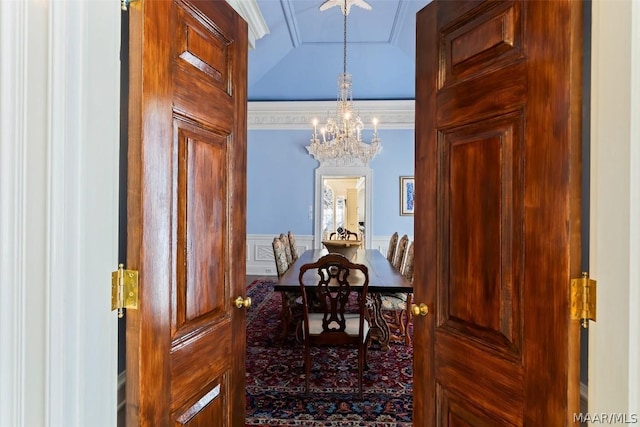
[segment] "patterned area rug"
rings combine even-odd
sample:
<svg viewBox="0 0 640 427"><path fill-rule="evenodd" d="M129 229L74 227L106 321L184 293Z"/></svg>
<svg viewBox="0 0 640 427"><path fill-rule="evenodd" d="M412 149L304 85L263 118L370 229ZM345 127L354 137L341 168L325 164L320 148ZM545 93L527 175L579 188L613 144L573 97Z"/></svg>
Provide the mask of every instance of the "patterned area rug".
<svg viewBox="0 0 640 427"><path fill-rule="evenodd" d="M374 347L368 350L368 369L364 375L364 400L358 400L357 374L357 353L355 349L339 349L321 348L321 357L315 357L312 350L311 388L308 399L304 394L303 345L296 341L292 332L284 341L281 337L280 312L281 301L279 293L273 292L273 281L261 279L248 286L248 294L252 299L252 307L248 312L246 374L247 426L412 426L412 348L400 343L392 343L388 352L383 352Z"/></svg>

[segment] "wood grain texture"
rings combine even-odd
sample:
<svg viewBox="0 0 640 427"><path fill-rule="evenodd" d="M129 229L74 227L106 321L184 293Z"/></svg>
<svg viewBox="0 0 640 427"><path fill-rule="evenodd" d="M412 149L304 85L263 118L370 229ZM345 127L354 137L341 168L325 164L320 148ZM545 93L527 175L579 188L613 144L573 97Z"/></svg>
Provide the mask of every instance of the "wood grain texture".
<svg viewBox="0 0 640 427"><path fill-rule="evenodd" d="M235 296L244 296L245 288L246 120L247 25L225 2L143 1L130 6L130 108L127 265L140 271L140 310L127 312L127 424L149 426L190 425L244 425L244 358L237 356L245 353L245 312L232 305Z"/></svg>
<svg viewBox="0 0 640 427"><path fill-rule="evenodd" d="M424 244L415 246L415 301L427 303L435 315L414 320L414 337L417 344L414 354L415 376L426 379L426 384L414 383L414 424L439 426L494 425L569 425L578 398L576 366L580 354L575 321L569 319L568 285L573 274L579 273L580 128L581 38L581 9L569 1L539 2L516 1L496 2L435 1L418 14L416 96L416 202L415 237Z"/></svg>

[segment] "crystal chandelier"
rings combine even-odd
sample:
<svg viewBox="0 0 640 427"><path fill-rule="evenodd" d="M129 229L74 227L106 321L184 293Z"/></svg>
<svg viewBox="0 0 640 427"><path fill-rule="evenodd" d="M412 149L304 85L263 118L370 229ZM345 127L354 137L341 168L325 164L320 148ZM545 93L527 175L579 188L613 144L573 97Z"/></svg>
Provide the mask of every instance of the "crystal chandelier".
<svg viewBox="0 0 640 427"><path fill-rule="evenodd" d="M306 147L309 153L322 164L326 164L338 166L351 165L361 165L366 166L382 149L378 135L377 127L378 121L373 117L373 137L370 144L362 141L362 132L364 125L358 113L353 111L352 84L351 76L347 71L347 16L350 9L346 3L353 0L345 0L342 10L344 19L343 72L338 78L338 90L337 109L333 116L328 118L325 125L320 130L321 137L318 136L318 119L313 119L313 131L310 145Z"/></svg>

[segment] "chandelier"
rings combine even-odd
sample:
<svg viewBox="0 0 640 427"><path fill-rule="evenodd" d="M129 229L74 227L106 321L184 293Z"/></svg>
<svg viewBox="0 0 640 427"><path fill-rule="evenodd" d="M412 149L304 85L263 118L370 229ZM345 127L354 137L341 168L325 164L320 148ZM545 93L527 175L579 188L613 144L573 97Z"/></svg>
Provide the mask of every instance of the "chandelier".
<svg viewBox="0 0 640 427"><path fill-rule="evenodd" d="M343 71L338 77L338 88L337 109L333 116L329 116L325 124L320 130L320 138L318 134L318 119L313 119L313 131L310 145L306 147L310 155L321 163L338 166L349 165L361 165L366 166L382 149L378 136L377 119L373 117L373 137L370 143L362 141L363 122L358 113L354 112L352 94L352 81L351 76L347 71L347 17L351 4L346 3L351 0L344 0L344 7L341 7L344 18L343 31L344 40L343 47Z"/></svg>

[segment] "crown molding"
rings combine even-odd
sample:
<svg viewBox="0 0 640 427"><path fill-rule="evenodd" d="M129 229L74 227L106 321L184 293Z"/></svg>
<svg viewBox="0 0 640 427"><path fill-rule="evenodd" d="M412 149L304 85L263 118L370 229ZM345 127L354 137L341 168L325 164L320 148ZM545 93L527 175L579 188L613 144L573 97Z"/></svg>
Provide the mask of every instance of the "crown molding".
<svg viewBox="0 0 640 427"><path fill-rule="evenodd" d="M257 102L248 102L248 130L311 130L313 118L317 118L322 122L327 115L336 110L336 101L277 101L269 102L265 101ZM377 100L375 101L354 101L354 110L358 112L366 126L375 116L378 120L378 129L414 129L415 117L415 100Z"/></svg>
<svg viewBox="0 0 640 427"><path fill-rule="evenodd" d="M256 0L227 0L227 3L231 5L236 11L248 24L248 40L249 48L254 49L256 40L257 40L269 33L269 29L264 19Z"/></svg>

